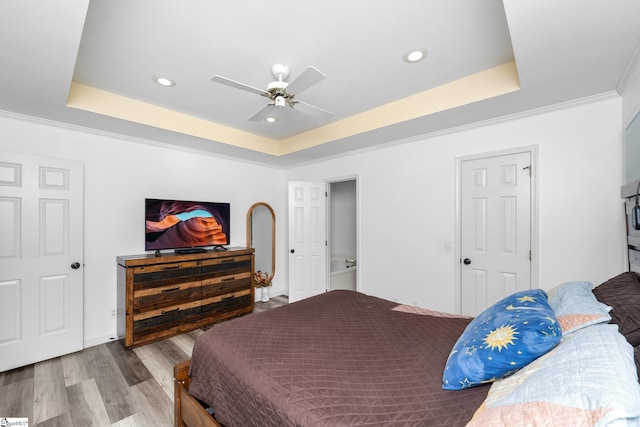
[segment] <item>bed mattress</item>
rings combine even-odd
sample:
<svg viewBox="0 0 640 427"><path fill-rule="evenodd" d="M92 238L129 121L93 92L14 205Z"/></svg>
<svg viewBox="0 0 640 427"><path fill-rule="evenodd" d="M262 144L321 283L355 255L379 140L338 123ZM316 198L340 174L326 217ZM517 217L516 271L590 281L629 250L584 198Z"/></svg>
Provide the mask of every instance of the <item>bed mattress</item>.
<svg viewBox="0 0 640 427"><path fill-rule="evenodd" d="M192 357L190 393L214 409L216 420L226 426L393 426L458 426L466 424L486 397L488 385L461 391L446 391L441 389L442 373L449 353L470 319L403 305L355 292L339 290L330 292L276 309L253 314L217 325L197 338Z"/></svg>

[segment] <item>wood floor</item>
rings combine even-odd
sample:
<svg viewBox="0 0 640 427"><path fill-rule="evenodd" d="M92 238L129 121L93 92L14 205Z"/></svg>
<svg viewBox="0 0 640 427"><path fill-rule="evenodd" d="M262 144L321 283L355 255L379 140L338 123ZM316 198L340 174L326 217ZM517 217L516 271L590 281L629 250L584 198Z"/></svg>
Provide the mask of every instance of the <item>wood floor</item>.
<svg viewBox="0 0 640 427"><path fill-rule="evenodd" d="M74 353L12 370L0 373L0 418L28 418L30 427L137 426L173 426L173 366L177 363L189 359L195 339L204 331L197 330L185 334L136 348L131 351L126 350L119 341L109 342ZM287 303L286 297L275 297L266 303L257 302L255 312L264 311Z"/></svg>

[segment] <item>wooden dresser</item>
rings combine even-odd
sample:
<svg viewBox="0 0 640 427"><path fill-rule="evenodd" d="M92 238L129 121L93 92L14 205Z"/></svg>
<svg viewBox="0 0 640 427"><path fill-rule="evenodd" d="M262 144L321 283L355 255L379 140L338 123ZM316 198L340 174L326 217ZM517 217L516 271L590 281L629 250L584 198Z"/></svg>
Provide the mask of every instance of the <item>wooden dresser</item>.
<svg viewBox="0 0 640 427"><path fill-rule="evenodd" d="M222 320L252 312L254 308L254 250L250 248L230 248L225 251L208 251L203 253L183 254L163 254L159 256L148 254L117 257L118 271L118 336L123 339L125 347L130 348L193 330Z"/></svg>

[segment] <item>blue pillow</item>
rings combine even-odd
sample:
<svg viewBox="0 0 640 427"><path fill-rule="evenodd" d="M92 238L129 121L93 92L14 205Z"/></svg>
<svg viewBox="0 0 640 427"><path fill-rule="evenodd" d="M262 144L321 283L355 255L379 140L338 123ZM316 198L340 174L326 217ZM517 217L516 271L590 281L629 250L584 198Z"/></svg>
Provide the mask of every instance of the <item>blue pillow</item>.
<svg viewBox="0 0 640 427"><path fill-rule="evenodd" d="M489 383L512 374L555 347L562 339L562 332L553 310L548 303L547 293L540 289L533 289L514 293L495 304L476 317L467 327L454 346L447 361L443 376L443 390L457 390Z"/></svg>

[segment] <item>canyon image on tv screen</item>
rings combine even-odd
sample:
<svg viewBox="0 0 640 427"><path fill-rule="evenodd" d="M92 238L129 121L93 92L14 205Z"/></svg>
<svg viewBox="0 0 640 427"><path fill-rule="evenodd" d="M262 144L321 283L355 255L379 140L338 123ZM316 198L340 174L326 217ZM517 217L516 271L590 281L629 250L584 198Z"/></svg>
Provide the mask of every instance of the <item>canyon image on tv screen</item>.
<svg viewBox="0 0 640 427"><path fill-rule="evenodd" d="M188 201L146 198L145 203L145 250L179 249L188 248L203 248L209 246L217 247L230 244L230 203Z"/></svg>

